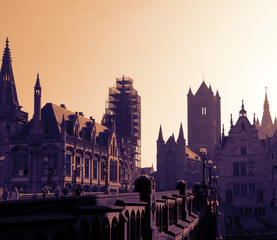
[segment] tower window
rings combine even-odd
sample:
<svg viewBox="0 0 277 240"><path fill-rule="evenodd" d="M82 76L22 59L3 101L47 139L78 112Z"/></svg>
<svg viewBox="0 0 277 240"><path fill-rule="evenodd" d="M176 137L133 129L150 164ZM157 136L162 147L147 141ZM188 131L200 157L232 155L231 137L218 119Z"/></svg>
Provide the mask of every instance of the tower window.
<svg viewBox="0 0 277 240"><path fill-rule="evenodd" d="M203 108L202 106L201 113L202 111L202 115L206 115L207 111L206 107L204 106Z"/></svg>

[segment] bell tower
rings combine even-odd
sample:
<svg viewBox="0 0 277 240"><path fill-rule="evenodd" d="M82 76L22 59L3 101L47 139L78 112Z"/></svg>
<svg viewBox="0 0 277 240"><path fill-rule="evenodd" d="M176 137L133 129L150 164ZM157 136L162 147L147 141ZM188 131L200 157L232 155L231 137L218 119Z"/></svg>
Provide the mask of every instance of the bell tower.
<svg viewBox="0 0 277 240"><path fill-rule="evenodd" d="M192 149L198 154L200 148L207 148L207 158L213 160L214 158L214 149L215 145L219 143L220 139L221 127L221 114L220 101L221 99L218 92L218 90L214 96L211 86L208 88L204 80L194 96L192 92L190 87L187 97L188 115L188 146Z"/></svg>

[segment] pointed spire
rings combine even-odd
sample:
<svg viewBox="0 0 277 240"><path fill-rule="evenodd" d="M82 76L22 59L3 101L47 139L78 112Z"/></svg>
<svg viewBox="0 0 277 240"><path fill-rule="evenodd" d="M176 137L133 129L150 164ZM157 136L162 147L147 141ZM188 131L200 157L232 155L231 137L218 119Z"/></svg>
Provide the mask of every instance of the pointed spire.
<svg viewBox="0 0 277 240"><path fill-rule="evenodd" d="M265 135L265 133L269 134L271 137L272 133L272 129L271 129L273 125L269 107L269 103L267 95L267 87L265 87L265 96L263 114L261 124L262 131L260 131L264 133L262 134Z"/></svg>
<svg viewBox="0 0 277 240"><path fill-rule="evenodd" d="M230 121L231 129L233 126L233 122L232 115L231 113Z"/></svg>
<svg viewBox="0 0 277 240"><path fill-rule="evenodd" d="M180 142L183 141L181 142L185 141L183 130L182 123L180 125L179 135L178 136L177 142Z"/></svg>
<svg viewBox="0 0 277 240"><path fill-rule="evenodd" d="M2 109L0 110L7 112L11 110L12 109L18 109L20 108L18 100L17 95L15 84L11 61L12 63L11 57L8 37L6 41L6 46L4 50L2 61L1 71L0 76L0 105L2 105Z"/></svg>
<svg viewBox="0 0 277 240"><path fill-rule="evenodd" d="M258 117L257 115L256 126L260 126L260 123Z"/></svg>
<svg viewBox="0 0 277 240"><path fill-rule="evenodd" d="M39 73L37 73L37 77L35 87L36 88L38 89L41 88L40 84Z"/></svg>
<svg viewBox="0 0 277 240"><path fill-rule="evenodd" d="M255 114L254 112L253 123L254 127L256 123Z"/></svg>
<svg viewBox="0 0 277 240"><path fill-rule="evenodd" d="M217 88L216 95L217 96L215 97L220 98L219 92Z"/></svg>
<svg viewBox="0 0 277 240"><path fill-rule="evenodd" d="M159 135L157 140L157 144L159 142L164 143L164 141L162 131L162 127L160 124Z"/></svg>
<svg viewBox="0 0 277 240"><path fill-rule="evenodd" d="M191 88L190 86L189 91L187 95L188 96L193 96L193 94Z"/></svg>
<svg viewBox="0 0 277 240"><path fill-rule="evenodd" d="M244 100L242 100L242 104L240 112L239 111L240 116L246 116L246 110L244 108Z"/></svg>
<svg viewBox="0 0 277 240"><path fill-rule="evenodd" d="M39 75L37 72L37 77L34 89L34 119L40 120L41 118L41 89L39 77Z"/></svg>

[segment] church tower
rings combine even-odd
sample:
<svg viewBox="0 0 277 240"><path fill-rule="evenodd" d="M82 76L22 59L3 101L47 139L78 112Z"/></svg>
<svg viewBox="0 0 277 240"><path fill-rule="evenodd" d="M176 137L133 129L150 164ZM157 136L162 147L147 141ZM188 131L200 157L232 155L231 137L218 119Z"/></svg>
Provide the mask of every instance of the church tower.
<svg viewBox="0 0 277 240"><path fill-rule="evenodd" d="M220 103L221 99L217 90L215 96L210 85L209 89L203 79L203 82L194 96L190 88L187 96L188 110L188 146L198 154L200 148L207 148L207 158L213 160L214 158L214 149L215 145L219 143L220 139L221 127L221 110Z"/></svg>
<svg viewBox="0 0 277 240"><path fill-rule="evenodd" d="M21 107L18 100L15 83L12 66L11 54L10 51L8 38L7 38L3 56L2 60L2 64L0 74L0 147L0 152L1 156L4 155L4 148L5 140L7 136L15 135L20 129L24 125L28 122L28 113L21 111Z"/></svg>
<svg viewBox="0 0 277 240"><path fill-rule="evenodd" d="M265 97L263 109L263 114L260 128L257 128L258 132L258 135L260 139L264 139L267 137L271 137L276 129L273 124L269 108L269 103L267 95L267 86L265 89Z"/></svg>

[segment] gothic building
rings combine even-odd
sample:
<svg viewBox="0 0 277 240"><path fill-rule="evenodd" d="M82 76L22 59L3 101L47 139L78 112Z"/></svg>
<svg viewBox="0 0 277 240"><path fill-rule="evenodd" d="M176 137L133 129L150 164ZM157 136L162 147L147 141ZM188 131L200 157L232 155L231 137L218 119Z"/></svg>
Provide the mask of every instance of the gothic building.
<svg viewBox="0 0 277 240"><path fill-rule="evenodd" d="M276 116L273 124L272 120L269 107L269 102L267 96L267 89L266 87L265 93L265 97L263 109L263 114L261 124L260 123L258 119L257 118L256 127L258 131L258 135L260 139L265 139L268 137L272 137L274 133L277 129L277 121Z"/></svg>
<svg viewBox="0 0 277 240"><path fill-rule="evenodd" d="M132 145L123 137L117 138L116 124L114 122L108 127L95 122L92 117L88 118L84 117L83 113L70 111L63 104L59 106L52 103L47 103L41 110L42 87L41 89L39 74L37 77L34 89L34 111L33 118L28 122L28 114L22 111L18 102L14 78L13 75L9 45L7 40L3 57L0 80L0 89L1 93L0 102L0 134L1 158L5 160L2 164L0 184L9 188L16 186L23 192L41 192L42 186L47 185L54 186L59 185L62 187L67 186L72 189L77 185L81 185L86 191L109 191L113 192L126 191L130 191L133 187L134 177L134 167L132 163Z"/></svg>
<svg viewBox="0 0 277 240"><path fill-rule="evenodd" d="M277 143L276 132L273 137L266 140L259 140L255 117L252 125L248 120L243 102L239 114L239 118L234 126L233 121L231 117L231 126L228 136L223 135L221 143L216 146L216 153L218 168L221 202L224 210L225 220L225 236L230 237L239 236L242 234L249 237L246 239L260 239L253 236L259 236L263 231L263 235L270 234L274 231L276 232L276 219L277 213L275 205L275 197L277 194L277 179L276 162Z"/></svg>
<svg viewBox="0 0 277 240"><path fill-rule="evenodd" d="M203 81L201 85L195 94L193 94L190 87L187 97L188 115L188 146L194 151L198 154L200 148L207 148L207 155L208 159L214 159L214 147L218 142L219 144L220 134L221 119L220 98L218 91L214 94L210 85L209 89L204 81Z"/></svg>
<svg viewBox="0 0 277 240"><path fill-rule="evenodd" d="M171 190L175 188L176 181L179 179L183 179L188 182L188 187L191 188L193 183L201 181L201 158L186 145L186 141L184 137L183 128L181 124L177 141L175 141L174 135L170 136L166 142L164 141L162 132L162 128L160 126L159 134L157 142L157 172L154 174L157 185L157 190L160 191Z"/></svg>
<svg viewBox="0 0 277 240"><path fill-rule="evenodd" d="M136 167L137 173L141 167L141 98L138 94L137 90L133 89L133 79L124 76L121 78L116 78L116 87L109 88L109 96L107 104L105 113L102 120L102 124L109 127L115 122L118 139L125 139L131 143L132 147L132 158Z"/></svg>

